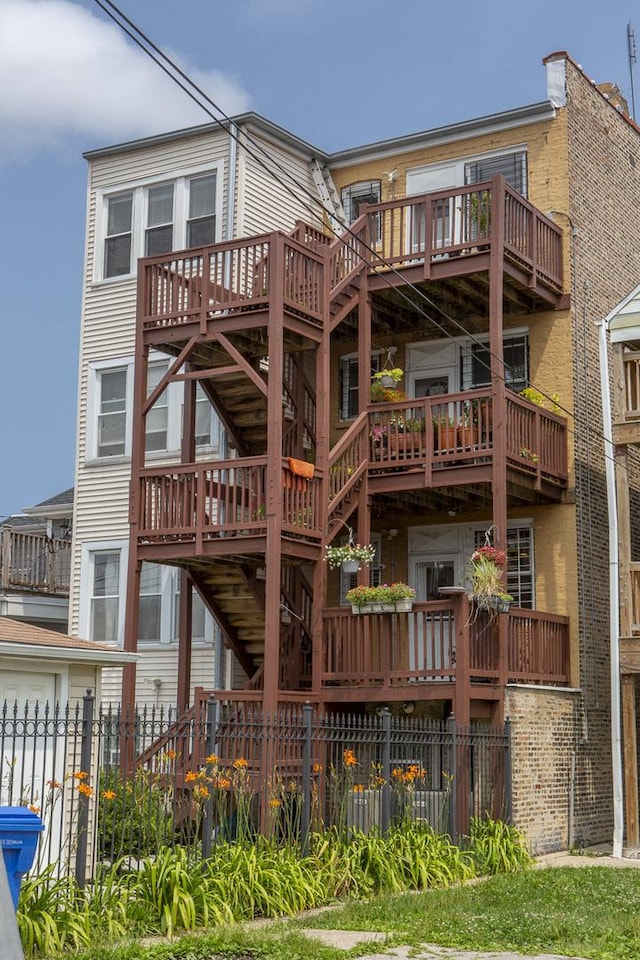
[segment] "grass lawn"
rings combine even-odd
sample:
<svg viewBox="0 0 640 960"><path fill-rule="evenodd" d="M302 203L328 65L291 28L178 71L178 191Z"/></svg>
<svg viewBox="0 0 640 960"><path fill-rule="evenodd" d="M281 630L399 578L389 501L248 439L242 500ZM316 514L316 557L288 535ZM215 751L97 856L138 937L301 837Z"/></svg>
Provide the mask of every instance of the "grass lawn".
<svg viewBox="0 0 640 960"><path fill-rule="evenodd" d="M494 877L483 882L452 889L378 898L366 903L355 903L297 923L306 926L356 930L388 931L395 942L409 944L431 943L474 950L509 950L528 953L555 953L605 960L640 960L640 870L603 867L567 867L528 871Z"/></svg>
<svg viewBox="0 0 640 960"><path fill-rule="evenodd" d="M296 931L299 926L388 932L391 941L386 945L431 943L474 950L509 950L531 954L551 953L605 960L640 960L640 870L597 867L534 870L497 876L485 881L451 889L381 897L297 919L247 931L235 927L209 935L181 937L172 943L145 948L137 944L76 954L75 960L217 960L332 960L371 952L371 944L345 953L302 938ZM376 944L375 951L384 952L383 944Z"/></svg>

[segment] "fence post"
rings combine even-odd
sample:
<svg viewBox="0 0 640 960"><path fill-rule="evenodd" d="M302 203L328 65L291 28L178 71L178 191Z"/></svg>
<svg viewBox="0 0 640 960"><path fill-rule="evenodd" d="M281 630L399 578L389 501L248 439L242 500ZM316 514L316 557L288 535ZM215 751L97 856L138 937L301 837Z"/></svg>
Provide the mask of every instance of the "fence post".
<svg viewBox="0 0 640 960"><path fill-rule="evenodd" d="M212 698L207 701L206 710L206 745L205 758L214 755L216 751L216 744L218 701ZM202 856L204 860L211 856L213 827L213 790L210 790L204 808L202 828Z"/></svg>
<svg viewBox="0 0 640 960"><path fill-rule="evenodd" d="M390 825L391 817L391 789L390 785L391 779L391 714L389 708L385 706L382 715L382 730L383 734L382 753L382 775L383 779L382 794L381 829L383 835L387 833Z"/></svg>
<svg viewBox="0 0 640 960"><path fill-rule="evenodd" d="M77 843L76 854L75 875L78 886L82 889L86 883L89 813L89 796L80 791L78 799ZM94 699L89 688L83 699L83 706L81 732L80 771L87 773L88 777L86 783L88 787L91 779L91 765ZM96 794L100 785L96 784Z"/></svg>
<svg viewBox="0 0 640 960"><path fill-rule="evenodd" d="M313 708L311 704L306 702L303 707L304 742L303 751L302 786L303 801L301 817L301 848L302 856L307 856L311 816L311 770L313 723Z"/></svg>
<svg viewBox="0 0 640 960"><path fill-rule="evenodd" d="M511 721L508 717L504 722L504 730L506 741L504 762L505 766L504 775L504 788L505 792L504 801L504 814L507 822L511 823L513 814L512 805L513 801L512 788L512 726Z"/></svg>
<svg viewBox="0 0 640 960"><path fill-rule="evenodd" d="M449 743L449 764L450 768L449 795L448 820L448 831L451 838L455 843L457 837L457 818L456 814L457 804L457 772L456 767L457 763L456 748L456 725L455 716L453 714L448 718L446 726Z"/></svg>

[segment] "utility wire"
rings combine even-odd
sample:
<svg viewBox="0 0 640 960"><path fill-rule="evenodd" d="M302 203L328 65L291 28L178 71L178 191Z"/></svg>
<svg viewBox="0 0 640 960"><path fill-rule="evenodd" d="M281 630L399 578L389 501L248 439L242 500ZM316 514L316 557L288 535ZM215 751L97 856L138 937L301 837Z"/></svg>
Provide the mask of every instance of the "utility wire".
<svg viewBox="0 0 640 960"><path fill-rule="evenodd" d="M245 133L242 138L236 134L234 120L166 54L111 0L93 0L107 16L148 56L209 116L218 124L277 182L313 216L317 217L319 209L333 216L308 189L286 168L249 134ZM349 224L342 223L344 231L375 258L377 265L382 265L431 308L435 310L472 342L479 346L488 354L489 363L480 356L476 358L477 362L491 373L490 359L494 359L501 365L503 372L496 375L505 385L507 365L503 358L496 356L488 347L486 342L475 335L418 287L405 279L401 271L379 254L372 246L361 239ZM430 315L408 294L394 286L386 274L379 274L387 285L406 303L447 338L455 341L454 336L440 322ZM606 440L603 434L561 404L556 396L550 396L529 381L529 385L568 417L585 427L592 436ZM264 160L248 147L248 143L260 151L268 161L294 183L302 195L298 194L271 169ZM374 262L355 249L354 254L368 267L374 270ZM329 223L328 228L337 239L343 238ZM567 433L576 437L576 432L567 425ZM203 103L194 95L193 89L206 103ZM210 105L219 115L214 114L206 104ZM303 198L310 197L313 207ZM604 456L609 457L605 449Z"/></svg>

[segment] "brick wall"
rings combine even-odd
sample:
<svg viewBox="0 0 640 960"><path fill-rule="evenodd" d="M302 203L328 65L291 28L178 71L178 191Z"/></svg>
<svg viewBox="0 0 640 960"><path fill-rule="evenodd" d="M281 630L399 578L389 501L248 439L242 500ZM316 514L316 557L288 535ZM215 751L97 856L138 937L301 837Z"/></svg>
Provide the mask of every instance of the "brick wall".
<svg viewBox="0 0 640 960"><path fill-rule="evenodd" d="M577 836L571 825L575 818L578 789L583 794L589 785L576 781L572 790L573 771L578 769L580 750L580 697L578 691L509 686L506 693L505 712L512 725L513 816L514 824L525 833L535 855L567 848L571 844L595 843L597 838ZM608 839L605 832L599 839Z"/></svg>

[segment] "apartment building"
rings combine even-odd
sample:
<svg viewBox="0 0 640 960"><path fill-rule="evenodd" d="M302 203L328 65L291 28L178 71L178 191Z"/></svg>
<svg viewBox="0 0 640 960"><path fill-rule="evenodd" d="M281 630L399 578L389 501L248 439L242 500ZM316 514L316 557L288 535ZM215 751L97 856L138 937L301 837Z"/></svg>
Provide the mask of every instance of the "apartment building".
<svg viewBox="0 0 640 960"><path fill-rule="evenodd" d="M537 104L326 156L252 116L246 129L269 140L330 212L345 216L350 228L337 239L308 215L242 153L232 163L228 135L206 128L90 154L89 222L84 303L72 616L80 635L118 643L145 656L124 670L123 703L131 707L150 683L182 705L214 695L237 710L257 703L266 713L308 701L324 712L395 712L489 726L512 722L514 817L539 851L608 839L612 820L609 672L608 545L596 320L606 316L640 277L635 220L640 197L639 130L626 113L562 51L546 58L547 98ZM503 604L490 611L469 599L469 562L485 544L506 556ZM410 611L363 612L346 600L350 587L404 581L417 591ZM326 550L351 540L370 546L370 559L353 574L326 563ZM216 623L228 652L226 674L216 673L205 625ZM190 198L206 196L216 143L220 208ZM134 253L143 257L136 287ZM396 385L379 383L387 370Z"/></svg>

